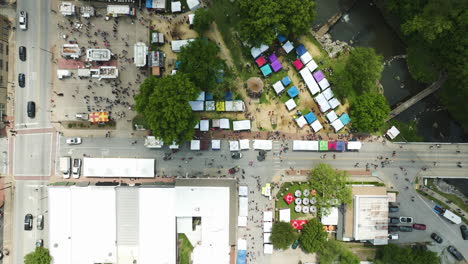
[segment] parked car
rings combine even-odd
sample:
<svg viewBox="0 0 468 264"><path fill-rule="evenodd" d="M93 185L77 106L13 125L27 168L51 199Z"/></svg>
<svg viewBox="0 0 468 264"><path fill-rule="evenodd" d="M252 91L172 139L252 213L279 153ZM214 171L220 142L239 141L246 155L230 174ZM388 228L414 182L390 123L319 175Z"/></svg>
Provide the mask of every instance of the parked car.
<svg viewBox="0 0 468 264"><path fill-rule="evenodd" d="M440 244L441 242L442 244L443 240L440 236L435 233L432 233L431 236L431 238L435 241Z"/></svg>
<svg viewBox="0 0 468 264"><path fill-rule="evenodd" d="M461 233L463 240L468 240L468 230L466 226L465 225L461 225L460 228Z"/></svg>
<svg viewBox="0 0 468 264"><path fill-rule="evenodd" d="M21 73L19 73L18 76L18 83L21 88L24 88L25 86L25 74Z"/></svg>
<svg viewBox="0 0 468 264"><path fill-rule="evenodd" d="M410 226L399 226L399 231L404 232L412 232L413 230L414 229Z"/></svg>
<svg viewBox="0 0 468 264"><path fill-rule="evenodd" d="M43 230L44 224L44 216L42 215L38 215L37 218L37 229L39 230Z"/></svg>
<svg viewBox="0 0 468 264"><path fill-rule="evenodd" d="M19 24L19 28L23 30L27 30L27 13L24 11L20 11L19 14L19 20L18 18Z"/></svg>
<svg viewBox="0 0 468 264"><path fill-rule="evenodd" d="M397 206L389 206L389 212L391 213L395 212L399 212L399 207Z"/></svg>
<svg viewBox="0 0 468 264"><path fill-rule="evenodd" d="M27 58L26 53L27 55L26 51L26 47L22 46L20 46L19 49L19 57L21 61L26 61L26 56Z"/></svg>
<svg viewBox="0 0 468 264"><path fill-rule="evenodd" d="M27 104L27 113L28 117L33 118L35 118L36 111L35 102L31 101L30 100Z"/></svg>
<svg viewBox="0 0 468 264"><path fill-rule="evenodd" d="M38 239L36 242L36 247L43 247L44 241L43 243L43 239Z"/></svg>
<svg viewBox="0 0 468 264"><path fill-rule="evenodd" d="M401 223L413 223L413 218L411 217L401 217L399 218L400 222Z"/></svg>
<svg viewBox="0 0 468 264"><path fill-rule="evenodd" d="M388 223L391 224L399 224L400 222L399 218L397 217L389 217L389 219Z"/></svg>
<svg viewBox="0 0 468 264"><path fill-rule="evenodd" d="M295 249L299 246L300 242L298 239L296 240L295 241L292 245L292 249Z"/></svg>
<svg viewBox="0 0 468 264"><path fill-rule="evenodd" d="M76 138L70 138L66 139L66 143L69 145L77 145L82 143L82 139L78 137L74 137Z"/></svg>
<svg viewBox="0 0 468 264"><path fill-rule="evenodd" d="M73 177L77 179L80 177L81 166L82 162L81 159L74 159L73 162L73 167L72 169Z"/></svg>
<svg viewBox="0 0 468 264"><path fill-rule="evenodd" d="M398 232L400 230L398 226L391 225L393 226L388 226L388 232Z"/></svg>
<svg viewBox="0 0 468 264"><path fill-rule="evenodd" d="M229 169L229 173L232 174L233 174L239 171L240 170L238 166L236 166L234 167Z"/></svg>
<svg viewBox="0 0 468 264"><path fill-rule="evenodd" d="M232 152L231 154L231 158L234 159L238 159L242 158L242 153L238 152Z"/></svg>
<svg viewBox="0 0 468 264"><path fill-rule="evenodd" d="M25 215L24 224L24 230L32 230L33 221L33 217L32 214L27 214Z"/></svg>
<svg viewBox="0 0 468 264"><path fill-rule="evenodd" d="M413 229L424 230L426 230L426 225L424 224L415 224L417 223L413 224Z"/></svg>
<svg viewBox="0 0 468 264"><path fill-rule="evenodd" d="M399 235L397 234L389 234L388 237L388 239L393 240L398 240L399 239Z"/></svg>
<svg viewBox="0 0 468 264"><path fill-rule="evenodd" d="M464 259L464 257L455 247L451 246L450 245L447 249L449 253L450 252L454 257L454 258L460 261Z"/></svg>

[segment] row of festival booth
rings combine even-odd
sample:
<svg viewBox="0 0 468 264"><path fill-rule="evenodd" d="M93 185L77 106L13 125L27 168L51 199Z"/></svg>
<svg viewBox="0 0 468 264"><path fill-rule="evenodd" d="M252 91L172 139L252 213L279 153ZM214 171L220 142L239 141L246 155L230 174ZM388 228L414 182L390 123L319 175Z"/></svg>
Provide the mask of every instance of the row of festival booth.
<svg viewBox="0 0 468 264"><path fill-rule="evenodd" d="M197 98L193 101L189 101L192 111L215 111L238 112L245 112L245 103L241 100L233 100L233 94L230 92L226 92L224 97L224 101L214 101L214 98L212 94L207 92L202 91Z"/></svg>
<svg viewBox="0 0 468 264"><path fill-rule="evenodd" d="M249 191L247 186L241 185L243 186L239 186L239 191L238 195L239 203L238 226L239 227L247 227L248 215L248 195ZM247 241L244 239L238 239L237 248L237 259L236 263L241 264L246 264L247 262Z"/></svg>
<svg viewBox="0 0 468 264"><path fill-rule="evenodd" d="M221 140L212 139L214 140L190 140L190 150L208 150L211 142L211 150L221 150ZM242 139L240 140L228 141L229 145L229 151L238 151L247 150L251 149L250 143L250 139ZM252 149L256 150L263 150L267 151L272 150L273 144L271 140L253 140Z"/></svg>
<svg viewBox="0 0 468 264"><path fill-rule="evenodd" d="M267 210L268 211L263 211L263 230L264 254L272 254L273 252L273 246L271 243L271 235L273 223L273 211Z"/></svg>
<svg viewBox="0 0 468 264"><path fill-rule="evenodd" d="M202 132L206 132L210 130L211 128L212 130L219 129L223 129L227 130L231 129L231 122L229 119L225 118L220 118L222 119L211 119L213 120L206 119L202 119L199 123L198 122L194 128L199 130ZM237 121L232 121L232 127L234 131L239 131L250 130L251 128L251 121L249 120L239 120Z"/></svg>
<svg viewBox="0 0 468 264"><path fill-rule="evenodd" d="M320 141L298 140L293 140L293 151L342 151L340 152L347 151L359 151L363 144L359 141L347 141L349 142L341 141Z"/></svg>

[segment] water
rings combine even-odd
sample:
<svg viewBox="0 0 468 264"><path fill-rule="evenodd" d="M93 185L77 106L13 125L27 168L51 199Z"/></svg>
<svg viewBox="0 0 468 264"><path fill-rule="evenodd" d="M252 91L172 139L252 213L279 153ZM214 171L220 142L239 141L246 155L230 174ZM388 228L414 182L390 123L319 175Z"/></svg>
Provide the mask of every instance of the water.
<svg viewBox="0 0 468 264"><path fill-rule="evenodd" d="M353 46L373 47L377 53L382 55L385 61L389 60L395 56L406 54L405 44L401 41L396 33L386 22L377 7L369 0L359 0L328 32L334 40L345 41ZM463 142L468 141L468 136L450 115L448 111L442 110L438 98L434 95L430 95L399 115L397 119L404 122L416 120L418 124L418 132L426 141L439 142ZM405 59L396 59L386 66L382 74L381 83L384 88L384 94L392 108L419 92L429 85L419 83L410 76ZM316 24L323 23L339 10L340 0L316 0L318 14Z"/></svg>

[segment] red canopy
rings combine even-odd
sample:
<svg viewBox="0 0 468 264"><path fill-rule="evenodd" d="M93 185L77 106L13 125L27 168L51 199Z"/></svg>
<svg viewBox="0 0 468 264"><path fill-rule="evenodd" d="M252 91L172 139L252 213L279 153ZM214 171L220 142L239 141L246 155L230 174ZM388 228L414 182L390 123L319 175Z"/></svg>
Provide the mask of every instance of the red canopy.
<svg viewBox="0 0 468 264"><path fill-rule="evenodd" d="M283 197L283 198L286 202L288 205L292 203L293 202L295 198L294 197L291 193L288 193L288 194Z"/></svg>
<svg viewBox="0 0 468 264"><path fill-rule="evenodd" d="M336 141L329 141L328 144L328 149L331 150L336 150L336 145L337 145Z"/></svg>
<svg viewBox="0 0 468 264"><path fill-rule="evenodd" d="M293 62L293 64L297 71L298 70L299 70L303 68L304 66L300 59L297 59L297 60Z"/></svg>
<svg viewBox="0 0 468 264"><path fill-rule="evenodd" d="M260 57L255 60L257 64L259 67L263 66L266 62L266 60L262 57Z"/></svg>
<svg viewBox="0 0 468 264"><path fill-rule="evenodd" d="M308 222L305 220L291 220L290 222L294 229L300 230L303 229L303 225L304 225Z"/></svg>

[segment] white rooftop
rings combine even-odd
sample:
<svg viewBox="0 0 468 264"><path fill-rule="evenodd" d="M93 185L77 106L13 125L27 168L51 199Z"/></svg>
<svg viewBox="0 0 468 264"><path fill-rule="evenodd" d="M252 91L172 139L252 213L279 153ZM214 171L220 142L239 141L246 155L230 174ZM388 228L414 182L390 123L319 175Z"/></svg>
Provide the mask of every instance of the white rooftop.
<svg viewBox="0 0 468 264"><path fill-rule="evenodd" d="M321 221L323 225L338 225L338 220L339 214L338 209L337 207L334 207L330 208L329 214L325 216L322 216Z"/></svg>
<svg viewBox="0 0 468 264"><path fill-rule="evenodd" d="M294 100L295 99L290 98L292 99L289 99L289 100L285 102L286 107L288 110L289 111L293 110L297 106Z"/></svg>
<svg viewBox="0 0 468 264"><path fill-rule="evenodd" d="M273 87L277 95L281 93L283 90L284 92L285 87L283 85L281 81L277 81L277 82L273 84Z"/></svg>
<svg viewBox="0 0 468 264"><path fill-rule="evenodd" d="M383 239L388 237L388 195L354 195L354 224L353 235L355 240L364 240Z"/></svg>
<svg viewBox="0 0 468 264"><path fill-rule="evenodd" d="M116 177L114 178L123 177L150 178L154 178L155 175L154 170L155 160L153 159L120 158L83 158L83 176L86 177Z"/></svg>

